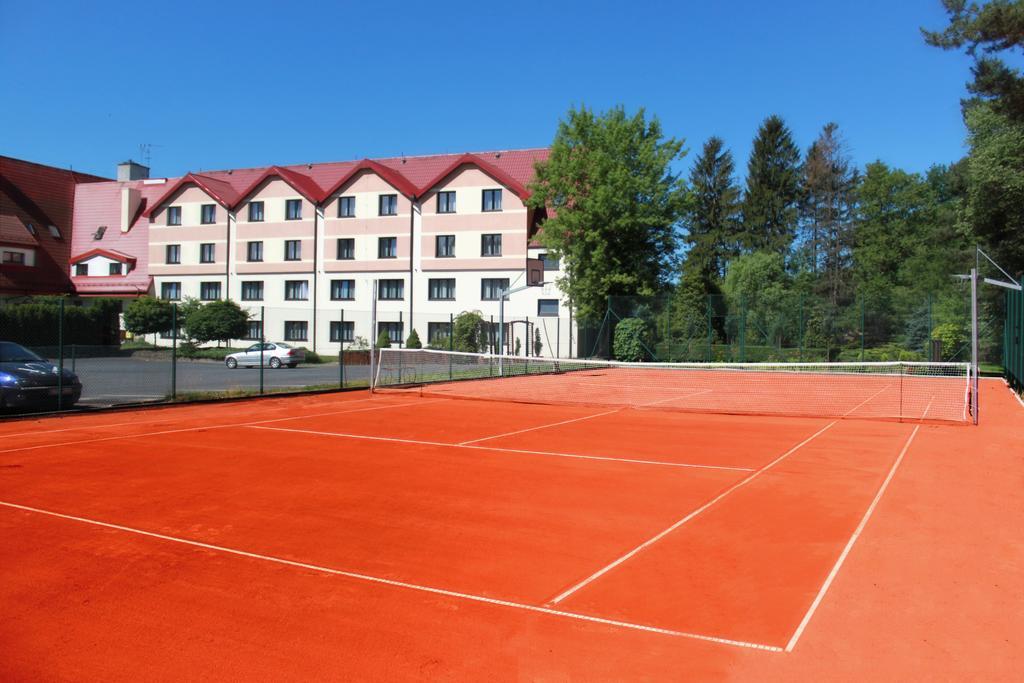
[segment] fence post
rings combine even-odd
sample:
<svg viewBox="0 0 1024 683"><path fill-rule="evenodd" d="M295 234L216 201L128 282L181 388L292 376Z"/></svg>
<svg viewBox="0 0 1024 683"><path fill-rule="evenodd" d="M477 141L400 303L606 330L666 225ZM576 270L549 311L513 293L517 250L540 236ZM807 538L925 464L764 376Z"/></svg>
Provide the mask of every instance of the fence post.
<svg viewBox="0 0 1024 683"><path fill-rule="evenodd" d="M927 296L927 308L928 326L925 343L928 360L931 362L935 361L931 338L933 326L932 315L932 294L930 291Z"/></svg>
<svg viewBox="0 0 1024 683"><path fill-rule="evenodd" d="M58 343L58 368L57 391L57 411L62 410L63 404L63 380L64 358L64 331L65 301L62 297L59 302Z"/></svg>
<svg viewBox="0 0 1024 683"><path fill-rule="evenodd" d="M864 362L865 344L865 308L864 297L862 293L859 298L860 300L860 347L860 361Z"/></svg>
<svg viewBox="0 0 1024 683"><path fill-rule="evenodd" d="M555 356L556 360L560 358L560 315L556 320L556 333Z"/></svg>
<svg viewBox="0 0 1024 683"><path fill-rule="evenodd" d="M453 352L454 334L454 314L450 312L449 317L449 323L448 348L449 352ZM449 381L453 380L453 357L449 354Z"/></svg>
<svg viewBox="0 0 1024 683"><path fill-rule="evenodd" d="M799 310L798 341L798 360L802 362L804 358L803 353L804 323L804 297L802 293L800 297Z"/></svg>
<svg viewBox="0 0 1024 683"><path fill-rule="evenodd" d="M739 362L745 362L746 360L745 352L746 332L746 320L747 310L744 296L741 300L740 325L740 337Z"/></svg>
<svg viewBox="0 0 1024 683"><path fill-rule="evenodd" d="M264 395L264 371L265 353L264 349L265 343L265 306L260 306L260 353L259 376L259 395Z"/></svg>
<svg viewBox="0 0 1024 683"><path fill-rule="evenodd" d="M344 330L345 324L344 309L341 309L340 314L339 341L339 380L340 388L343 389L345 385L345 374L344 351Z"/></svg>
<svg viewBox="0 0 1024 683"><path fill-rule="evenodd" d="M706 300L707 336L707 343L706 362L711 362L713 357L712 350L713 333L712 320L712 310L711 295L708 295Z"/></svg>
<svg viewBox="0 0 1024 683"><path fill-rule="evenodd" d="M171 360L171 401L176 400L176 374L177 352L178 322L178 303L172 304L172 329L171 333L172 337Z"/></svg>
<svg viewBox="0 0 1024 683"><path fill-rule="evenodd" d="M77 348L77 344L71 344L71 368L72 372L76 372L76 358L77 354L76 352Z"/></svg>

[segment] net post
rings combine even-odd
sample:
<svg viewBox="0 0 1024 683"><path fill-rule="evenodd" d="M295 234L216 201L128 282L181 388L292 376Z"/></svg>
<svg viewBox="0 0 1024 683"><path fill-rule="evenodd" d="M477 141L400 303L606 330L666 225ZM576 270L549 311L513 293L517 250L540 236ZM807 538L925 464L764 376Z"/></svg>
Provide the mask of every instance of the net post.
<svg viewBox="0 0 1024 683"><path fill-rule="evenodd" d="M449 352L453 352L454 330L454 314L450 312L449 315L449 331L448 348ZM453 358L450 354L448 358L449 372L449 381L453 380Z"/></svg>
<svg viewBox="0 0 1024 683"><path fill-rule="evenodd" d="M498 372L498 376L504 376L503 360L504 352L504 302L505 292L503 289L499 294L499 326L498 337L499 341Z"/></svg>
<svg viewBox="0 0 1024 683"><path fill-rule="evenodd" d="M972 410L974 424L978 424L979 418L979 374L978 351L978 312L977 283L978 271L975 267L970 273L971 279L971 342L972 346L971 369L973 373Z"/></svg>
<svg viewBox="0 0 1024 683"><path fill-rule="evenodd" d="M370 321L370 340L368 389L371 396L373 392L376 380L376 340L375 333L377 325L377 312L378 280L375 278L371 280L372 286Z"/></svg>

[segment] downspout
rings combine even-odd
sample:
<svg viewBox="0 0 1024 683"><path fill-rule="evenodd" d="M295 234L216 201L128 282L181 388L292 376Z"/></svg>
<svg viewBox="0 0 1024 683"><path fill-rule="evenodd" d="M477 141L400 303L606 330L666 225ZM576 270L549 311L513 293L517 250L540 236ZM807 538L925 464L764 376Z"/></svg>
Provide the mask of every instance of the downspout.
<svg viewBox="0 0 1024 683"><path fill-rule="evenodd" d="M403 330L406 339L414 327L414 319L413 315L414 311L414 254L415 250L414 233L414 217L417 204L415 197L410 197L410 218L409 231L410 241L409 264L409 327L408 331Z"/></svg>
<svg viewBox="0 0 1024 683"><path fill-rule="evenodd" d="M314 216L313 227L313 246L314 250L313 271L312 301L313 305L312 328L312 351L316 353L317 335L317 314L318 292L318 278L319 242L320 206L313 203Z"/></svg>
<svg viewBox="0 0 1024 683"><path fill-rule="evenodd" d="M226 209L226 243L225 266L225 299L231 299L230 286L230 272L231 252L234 245L231 236L231 226L233 219L233 213L230 209Z"/></svg>

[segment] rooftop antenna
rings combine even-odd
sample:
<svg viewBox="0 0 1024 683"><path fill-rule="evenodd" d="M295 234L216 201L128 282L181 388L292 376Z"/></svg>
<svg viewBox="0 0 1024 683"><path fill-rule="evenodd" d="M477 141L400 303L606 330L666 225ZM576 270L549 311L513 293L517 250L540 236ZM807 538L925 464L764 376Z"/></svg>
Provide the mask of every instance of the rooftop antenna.
<svg viewBox="0 0 1024 683"><path fill-rule="evenodd" d="M144 166L150 167L151 163L152 151L154 147L162 147L162 145L151 143L142 143L138 145L141 160Z"/></svg>

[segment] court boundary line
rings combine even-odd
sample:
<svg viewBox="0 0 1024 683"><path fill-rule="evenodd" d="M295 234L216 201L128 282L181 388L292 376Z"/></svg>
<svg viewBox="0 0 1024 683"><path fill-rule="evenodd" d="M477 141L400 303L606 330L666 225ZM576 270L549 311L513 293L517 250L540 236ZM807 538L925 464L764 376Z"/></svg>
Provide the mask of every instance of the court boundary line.
<svg viewBox="0 0 1024 683"><path fill-rule="evenodd" d="M527 428L502 434L464 441L456 445L464 446L474 444L484 441L520 434L532 431L544 429L582 421L613 414L621 411L623 409L620 408L599 413L565 420L559 422L541 425Z"/></svg>
<svg viewBox="0 0 1024 683"><path fill-rule="evenodd" d="M628 560L701 514L732 493L750 482L837 424L839 420L834 420L797 444L770 462L738 482L733 484L665 529L567 589L544 604L554 605L577 592Z"/></svg>
<svg viewBox="0 0 1024 683"><path fill-rule="evenodd" d="M843 419L849 416L858 409L875 398L886 390L893 386L894 384L892 381L880 390L850 410L843 414Z"/></svg>
<svg viewBox="0 0 1024 683"><path fill-rule="evenodd" d="M0 506L124 532L223 553L347 578L360 581L481 603L599 624L750 649L780 653L784 651L782 647L675 630L557 609L418 584L322 566L188 539L102 521L19 504L0 500Z"/></svg>
<svg viewBox="0 0 1024 683"><path fill-rule="evenodd" d="M846 559L865 528L873 513L896 473L919 430L921 425L915 426L887 475L831 570L806 613L785 648L785 652L792 652L817 609L823 601L825 595L837 576Z"/></svg>
<svg viewBox="0 0 1024 683"><path fill-rule="evenodd" d="M720 470L746 472L753 472L755 468L689 463L679 463L667 461L632 459L593 455L554 452L481 445L452 443L357 434L330 432L280 427L271 427L255 425L241 425L256 429L361 440L388 442L459 449L480 450L577 459L593 460L683 468Z"/></svg>
<svg viewBox="0 0 1024 683"><path fill-rule="evenodd" d="M307 418L403 407L416 404L420 399L416 401L348 410L333 411L256 421L224 424L208 425L134 434L100 437L92 439L26 446L0 450L0 455L8 453L59 447L154 436L226 428L251 426ZM428 402L437 402L445 399L427 399Z"/></svg>
<svg viewBox="0 0 1024 683"><path fill-rule="evenodd" d="M8 434L0 433L0 438L5 438L21 436L31 436L43 434L60 433L71 431L80 431L90 429L98 429L110 427L145 424L159 424L165 422L173 422L173 419L134 421L75 427L70 427L58 429L27 431ZM59 413L55 415L42 416L38 419L76 419L86 415L73 413ZM183 403L179 404L156 404L150 409L168 409L197 407L197 404ZM364 398L344 401L345 404L358 403L380 399Z"/></svg>

